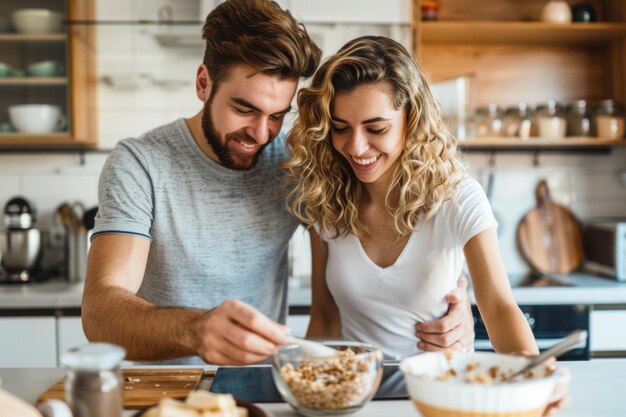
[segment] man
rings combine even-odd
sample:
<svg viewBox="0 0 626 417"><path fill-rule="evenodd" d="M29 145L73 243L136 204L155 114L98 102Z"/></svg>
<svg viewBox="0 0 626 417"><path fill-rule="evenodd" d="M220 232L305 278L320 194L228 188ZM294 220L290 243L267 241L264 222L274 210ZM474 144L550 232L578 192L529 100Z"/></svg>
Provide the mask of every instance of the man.
<svg viewBox="0 0 626 417"><path fill-rule="evenodd" d="M91 246L82 313L84 330L89 340L114 342L126 348L129 360L170 360L174 363L196 363L201 359L209 363L237 365L261 361L287 341L288 330L285 323L287 280L287 244L298 223L287 214L278 191L282 174L279 164L286 159L284 136L279 133L300 79L310 77L319 63L320 51L301 26L275 3L265 0L228 0L209 14L202 30L206 44L204 62L197 70L196 93L205 106L197 115L156 128L137 139L122 140L116 147L102 170L99 189L99 210ZM421 325L419 334L425 349L471 346L473 332L465 290L460 289L448 296L452 304L446 318Z"/></svg>

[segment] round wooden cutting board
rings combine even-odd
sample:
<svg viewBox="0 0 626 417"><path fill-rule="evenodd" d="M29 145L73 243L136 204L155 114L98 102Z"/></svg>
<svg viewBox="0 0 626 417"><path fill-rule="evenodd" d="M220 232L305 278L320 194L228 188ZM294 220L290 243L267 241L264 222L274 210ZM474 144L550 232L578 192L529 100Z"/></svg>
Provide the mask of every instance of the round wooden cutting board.
<svg viewBox="0 0 626 417"><path fill-rule="evenodd" d="M517 232L517 241L520 252L533 269L543 274L568 274L580 266L584 256L583 249L582 226L570 210L555 203L551 199L547 183L543 180L538 183L536 190L536 200L537 206L530 210L522 219L518 225Z"/></svg>

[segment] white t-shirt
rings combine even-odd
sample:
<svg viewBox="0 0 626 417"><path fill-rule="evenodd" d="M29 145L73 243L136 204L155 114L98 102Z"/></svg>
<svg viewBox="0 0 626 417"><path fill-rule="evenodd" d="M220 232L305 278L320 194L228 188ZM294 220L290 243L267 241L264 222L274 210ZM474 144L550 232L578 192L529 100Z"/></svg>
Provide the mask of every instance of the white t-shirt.
<svg viewBox="0 0 626 417"><path fill-rule="evenodd" d="M415 323L441 318L447 311L446 295L455 288L464 263L463 246L474 236L487 229L498 227L485 193L477 181L466 175L457 191L458 206L452 199L445 202L435 216L425 223L420 224L417 231L412 233L405 247L394 264L382 269L369 258L357 237L351 234L333 240L327 232L321 231L321 238L328 243L328 260L326 268L326 282L340 311L343 338L350 340L357 340L380 346L386 356L395 357L405 357L421 352L417 347L418 339L415 335Z"/></svg>

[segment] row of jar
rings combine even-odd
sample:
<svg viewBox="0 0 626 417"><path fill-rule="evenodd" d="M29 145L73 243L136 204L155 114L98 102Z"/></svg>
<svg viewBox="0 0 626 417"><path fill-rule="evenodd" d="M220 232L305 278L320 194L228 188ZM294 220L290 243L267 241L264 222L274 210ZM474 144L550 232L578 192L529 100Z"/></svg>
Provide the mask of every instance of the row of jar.
<svg viewBox="0 0 626 417"><path fill-rule="evenodd" d="M612 100L605 100L593 105L584 100L580 100L563 105L555 100L540 104L534 109L527 104L523 103L504 109L496 104L478 108L475 115L475 121L476 133L478 137L515 137L522 138L539 137L553 139L569 137L596 137L615 140L624 138L624 107Z"/></svg>

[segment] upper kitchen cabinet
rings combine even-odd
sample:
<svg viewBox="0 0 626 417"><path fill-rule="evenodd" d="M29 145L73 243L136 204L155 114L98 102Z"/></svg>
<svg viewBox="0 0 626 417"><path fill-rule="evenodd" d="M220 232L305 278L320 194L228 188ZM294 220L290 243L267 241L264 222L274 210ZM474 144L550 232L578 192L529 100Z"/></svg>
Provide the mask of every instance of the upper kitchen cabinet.
<svg viewBox="0 0 626 417"><path fill-rule="evenodd" d="M550 18L559 19L559 13L571 13L570 6L581 2L555 2L547 7L548 0L447 0L443 1L413 0L414 51L434 85L449 83L462 90L455 105L470 107L466 114L460 113L470 127L459 134L461 145L469 149L486 148L494 150L506 148L578 148L611 147L626 144L622 137L617 139L604 134L604 120L600 117L603 111L620 113L626 98L626 3L622 0L591 0L585 2L591 22L551 23ZM505 129L508 114L514 119L528 118L533 127L525 135L513 134ZM564 138L569 115L586 119L591 131L580 134L568 130ZM495 123L497 133L490 135L481 130L481 118ZM576 102L588 107L582 116L576 114ZM516 113L520 103L532 110L525 115ZM602 102L607 106L619 104L607 110L598 105ZM554 124L555 116L562 120L564 125ZM542 115L550 116L542 127ZM623 113L619 128L623 129Z"/></svg>
<svg viewBox="0 0 626 417"><path fill-rule="evenodd" d="M94 20L94 0L1 0L0 5L0 147L44 147L93 146L97 144L96 127L96 106L95 48L94 29L92 25L70 23Z"/></svg>

